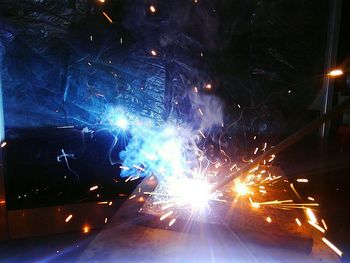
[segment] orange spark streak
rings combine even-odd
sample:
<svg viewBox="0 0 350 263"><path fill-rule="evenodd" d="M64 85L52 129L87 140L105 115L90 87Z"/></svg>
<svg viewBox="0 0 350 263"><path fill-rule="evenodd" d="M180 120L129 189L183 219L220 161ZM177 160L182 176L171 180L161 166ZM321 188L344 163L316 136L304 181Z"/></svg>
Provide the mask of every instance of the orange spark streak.
<svg viewBox="0 0 350 263"><path fill-rule="evenodd" d="M70 221L72 219L73 215L71 213L65 220L66 223Z"/></svg>
<svg viewBox="0 0 350 263"><path fill-rule="evenodd" d="M338 249L337 247L324 237L323 236L322 240L325 244L329 246L333 251L341 257L342 257L343 253L343 252Z"/></svg>
<svg viewBox="0 0 350 263"><path fill-rule="evenodd" d="M102 14L105 16L110 23L113 23L113 20L109 17L107 13L103 12Z"/></svg>

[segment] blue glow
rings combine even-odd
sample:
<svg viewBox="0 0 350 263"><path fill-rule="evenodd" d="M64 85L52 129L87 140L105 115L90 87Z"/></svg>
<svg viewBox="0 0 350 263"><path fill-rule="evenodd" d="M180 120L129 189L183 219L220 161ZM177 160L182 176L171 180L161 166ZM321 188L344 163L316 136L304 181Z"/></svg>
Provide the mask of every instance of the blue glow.
<svg viewBox="0 0 350 263"><path fill-rule="evenodd" d="M103 120L104 124L108 126L113 129L116 129L121 130L119 129L126 130L129 126L129 118L128 114L123 108L119 107L109 107L105 115L105 119Z"/></svg>
<svg viewBox="0 0 350 263"><path fill-rule="evenodd" d="M186 172L186 161L193 152L188 150L189 144L188 138L193 138L193 136L184 136L185 130L179 129L172 124L166 123L160 126L153 126L149 124L143 123L141 124L132 126L130 130L132 136L125 149L125 150L120 153L120 157L123 163L123 166L129 168L121 170L121 177L127 177L136 175L143 176L147 176L153 174L163 177L182 177Z"/></svg>
<svg viewBox="0 0 350 263"><path fill-rule="evenodd" d="M124 129L126 129L128 126L128 122L125 118L121 117L116 120L116 125L121 128Z"/></svg>

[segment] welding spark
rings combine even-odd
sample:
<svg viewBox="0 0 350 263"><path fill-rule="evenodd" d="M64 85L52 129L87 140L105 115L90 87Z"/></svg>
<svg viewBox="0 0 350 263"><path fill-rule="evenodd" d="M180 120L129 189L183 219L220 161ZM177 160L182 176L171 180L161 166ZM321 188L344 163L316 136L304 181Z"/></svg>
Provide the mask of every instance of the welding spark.
<svg viewBox="0 0 350 263"><path fill-rule="evenodd" d="M174 219L172 219L169 223L169 227L173 225L176 221L175 217Z"/></svg>
<svg viewBox="0 0 350 263"><path fill-rule="evenodd" d="M321 219L321 221L323 225L325 230L328 230L328 228L325 221L323 220L325 219Z"/></svg>
<svg viewBox="0 0 350 263"><path fill-rule="evenodd" d="M295 219L297 224L299 225L297 226L301 226L302 225L299 219L297 218Z"/></svg>
<svg viewBox="0 0 350 263"><path fill-rule="evenodd" d="M322 240L326 245L330 247L333 251L341 257L342 257L343 253L342 251L337 248L337 247L324 237L323 236Z"/></svg>
<svg viewBox="0 0 350 263"><path fill-rule="evenodd" d="M308 223L312 226L318 230L323 233L325 233L325 229L324 229L314 222L310 220L308 220Z"/></svg>
<svg viewBox="0 0 350 263"><path fill-rule="evenodd" d="M90 186L90 191L94 191L94 190L98 189L98 186L96 185L91 187Z"/></svg>
<svg viewBox="0 0 350 263"><path fill-rule="evenodd" d="M113 23L113 21L109 16L107 13L103 12L102 13L107 19L110 23Z"/></svg>
<svg viewBox="0 0 350 263"><path fill-rule="evenodd" d="M168 212L162 216L160 217L160 221L162 221L168 217L173 214L173 211L170 211Z"/></svg>
<svg viewBox="0 0 350 263"><path fill-rule="evenodd" d="M296 180L298 181L296 182L303 183L308 183L308 179L301 178Z"/></svg>
<svg viewBox="0 0 350 263"><path fill-rule="evenodd" d="M155 6L151 5L149 8L150 12L155 13L156 11L156 10Z"/></svg>
<svg viewBox="0 0 350 263"><path fill-rule="evenodd" d="M308 217L310 222L315 223L317 223L317 220L315 215L311 209L309 208L308 208L304 211L306 211L307 217Z"/></svg>
<svg viewBox="0 0 350 263"><path fill-rule="evenodd" d="M344 74L343 70L340 69L336 69L331 71L327 74L327 76L332 77L336 77L340 76Z"/></svg>
<svg viewBox="0 0 350 263"><path fill-rule="evenodd" d="M67 223L72 219L73 215L71 213L65 220L66 224Z"/></svg>

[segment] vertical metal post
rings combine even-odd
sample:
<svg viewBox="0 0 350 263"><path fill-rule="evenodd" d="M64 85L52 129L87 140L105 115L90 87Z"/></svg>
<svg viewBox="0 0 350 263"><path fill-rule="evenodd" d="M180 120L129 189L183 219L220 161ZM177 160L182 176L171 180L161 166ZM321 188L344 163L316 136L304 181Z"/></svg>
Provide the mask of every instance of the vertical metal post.
<svg viewBox="0 0 350 263"><path fill-rule="evenodd" d="M4 240L9 239L8 225L7 214L6 202L5 193L4 172L2 148L0 148L0 240ZM2 64L3 48L0 42L0 144L2 144L5 140L4 121L3 108L2 85L1 72L2 74Z"/></svg>
<svg viewBox="0 0 350 263"><path fill-rule="evenodd" d="M322 89L322 103L321 114L326 114L332 110L332 102L333 98L334 80L327 75L336 65L338 46L339 34L341 15L342 4L342 0L330 0L330 13L328 25L327 42L326 50L325 67L325 76ZM321 134L321 138L322 150L324 151L327 145L327 140L329 135L330 121L322 125L320 130Z"/></svg>

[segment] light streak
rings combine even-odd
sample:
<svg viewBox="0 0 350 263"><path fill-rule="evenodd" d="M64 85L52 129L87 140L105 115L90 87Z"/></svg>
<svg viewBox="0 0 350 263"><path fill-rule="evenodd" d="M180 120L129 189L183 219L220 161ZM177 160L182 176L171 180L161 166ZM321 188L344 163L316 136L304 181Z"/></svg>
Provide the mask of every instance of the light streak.
<svg viewBox="0 0 350 263"><path fill-rule="evenodd" d="M257 166L250 170L248 173L253 173L259 169L259 165L257 165Z"/></svg>
<svg viewBox="0 0 350 263"><path fill-rule="evenodd" d="M129 170L131 168L124 166L119 166L119 168L125 170Z"/></svg>
<svg viewBox="0 0 350 263"><path fill-rule="evenodd" d="M331 71L327 74L327 76L332 77L338 77L344 74L343 70L339 69L335 69Z"/></svg>
<svg viewBox="0 0 350 263"><path fill-rule="evenodd" d="M200 135L205 139L206 138L202 131L199 130Z"/></svg>
<svg viewBox="0 0 350 263"><path fill-rule="evenodd" d="M318 225L314 222L310 220L308 220L308 223L318 230L323 233L325 233L325 229L324 229Z"/></svg>
<svg viewBox="0 0 350 263"><path fill-rule="evenodd" d="M136 176L131 178L130 181L133 181L139 179L141 177L138 175Z"/></svg>
<svg viewBox="0 0 350 263"><path fill-rule="evenodd" d="M257 146L254 152L254 155L256 155L258 151L259 148Z"/></svg>
<svg viewBox="0 0 350 263"><path fill-rule="evenodd" d="M204 115L201 109L199 108L198 110L201 115L203 116Z"/></svg>
<svg viewBox="0 0 350 263"><path fill-rule="evenodd" d="M134 164L133 167L144 172L145 172L145 169L141 167Z"/></svg>
<svg viewBox="0 0 350 263"><path fill-rule="evenodd" d="M0 147L3 148L7 145L7 141L6 143L5 141L1 143Z"/></svg>
<svg viewBox="0 0 350 263"><path fill-rule="evenodd" d="M325 221L323 220L325 219L321 219L321 221L323 225L325 230L328 230L328 228Z"/></svg>
<svg viewBox="0 0 350 263"><path fill-rule="evenodd" d="M110 23L113 23L113 21L109 16L107 13L103 12L102 13L107 19Z"/></svg>
<svg viewBox="0 0 350 263"><path fill-rule="evenodd" d="M72 219L73 215L71 213L65 220L66 224L67 223Z"/></svg>
<svg viewBox="0 0 350 263"><path fill-rule="evenodd" d="M88 190L93 191L99 188L98 187L97 185L90 187L91 188Z"/></svg>
<svg viewBox="0 0 350 263"><path fill-rule="evenodd" d="M170 211L160 217L160 221L162 221L168 217L173 214L173 211Z"/></svg>
<svg viewBox="0 0 350 263"><path fill-rule="evenodd" d="M106 217L104 221L105 225L108 221L108 218Z"/></svg>
<svg viewBox="0 0 350 263"><path fill-rule="evenodd" d="M212 88L212 85L210 84L208 84L204 87L209 90L210 89Z"/></svg>
<svg viewBox="0 0 350 263"><path fill-rule="evenodd" d="M317 223L317 220L315 215L311 209L309 208L308 208L304 211L306 211L307 216L312 223Z"/></svg>
<svg viewBox="0 0 350 263"><path fill-rule="evenodd" d="M338 255L341 257L342 257L343 253L342 251L337 248L337 247L324 237L322 237L322 241L328 246Z"/></svg>
<svg viewBox="0 0 350 263"><path fill-rule="evenodd" d="M300 183L308 183L308 179L302 178L295 180Z"/></svg>
<svg viewBox="0 0 350 263"><path fill-rule="evenodd" d="M293 191L297 196L300 200L301 198L301 197L297 191L296 190L293 184L294 183L290 183L290 186Z"/></svg>
<svg viewBox="0 0 350 263"><path fill-rule="evenodd" d="M299 227L302 225L299 219L297 217L295 220Z"/></svg>
<svg viewBox="0 0 350 263"><path fill-rule="evenodd" d="M136 197L135 193L134 195L130 196L129 198L130 200Z"/></svg>
<svg viewBox="0 0 350 263"><path fill-rule="evenodd" d="M156 56L157 54L158 53L154 50L151 50L151 54L152 56Z"/></svg>
<svg viewBox="0 0 350 263"><path fill-rule="evenodd" d="M174 219L172 219L169 223L169 227L173 225L176 221L175 217Z"/></svg>
<svg viewBox="0 0 350 263"><path fill-rule="evenodd" d="M314 201L316 200L312 197L308 197L308 200L313 201Z"/></svg>

